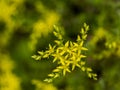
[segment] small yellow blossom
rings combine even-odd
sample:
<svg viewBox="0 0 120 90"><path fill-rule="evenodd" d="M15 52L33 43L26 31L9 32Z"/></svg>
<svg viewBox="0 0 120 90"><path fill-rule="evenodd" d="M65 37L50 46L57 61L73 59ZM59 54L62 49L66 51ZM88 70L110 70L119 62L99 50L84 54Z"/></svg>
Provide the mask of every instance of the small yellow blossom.
<svg viewBox="0 0 120 90"><path fill-rule="evenodd" d="M88 77L93 78L95 80L96 80L96 76L93 72L92 74L92 69L87 67L85 67L85 61L81 60L81 59L86 57L86 56L82 54L83 49L84 50L88 50L87 48L83 47L84 43L85 38L86 40L87 34L88 27L86 24L84 24L84 28L83 27L81 32L82 36L79 36L79 34L76 41L78 42L67 41L65 42L61 39L63 38L61 33L60 32L58 27L54 26L55 29L57 30L52 33L58 38L58 40L54 40L55 44L54 46L53 46L49 44L49 49L44 52L40 52L41 58L43 54L43 58L47 58L49 56L53 57L53 63L55 62L59 65L56 67L57 68L53 70L51 74L48 74L48 77L50 78L45 79L45 81L50 82L54 81L52 80L58 77L63 74L65 76L67 72L71 72L72 71L77 67L79 67L82 71L87 72ZM86 28L87 30L83 29ZM37 57L39 57L38 55Z"/></svg>

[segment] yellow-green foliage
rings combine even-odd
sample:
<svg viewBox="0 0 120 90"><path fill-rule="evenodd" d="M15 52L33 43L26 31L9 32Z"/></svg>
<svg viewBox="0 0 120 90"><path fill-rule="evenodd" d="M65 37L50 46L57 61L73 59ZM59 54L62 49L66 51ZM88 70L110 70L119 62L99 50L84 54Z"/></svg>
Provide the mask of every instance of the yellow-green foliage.
<svg viewBox="0 0 120 90"><path fill-rule="evenodd" d="M1 54L0 52L0 59L1 57L0 64L0 90L21 90L20 84L20 80L16 75L12 73L13 67L14 69L14 64L11 60L9 56L10 55L5 54Z"/></svg>
<svg viewBox="0 0 120 90"><path fill-rule="evenodd" d="M96 48L100 48L96 46L95 45L101 40L105 40L102 44L104 47L104 49L100 49L102 50L98 53L93 54L92 57L96 58L94 59L102 60L102 58L106 58L104 57L109 58L115 51L115 53L119 58L120 54L119 55L120 51L120 46L119 37L117 36L119 38L114 38L116 37L105 29L103 28L98 28L94 33L93 37L89 42L88 44L95 49Z"/></svg>
<svg viewBox="0 0 120 90"><path fill-rule="evenodd" d="M0 39L1 45L0 46L4 47L5 46L6 46L8 42L11 37L14 30L13 27L14 29L15 23L14 21L13 21L11 16L15 14L17 6L22 3L23 0L0 0L0 21L1 21L5 22L6 26L5 31L4 29L3 33L0 33Z"/></svg>
<svg viewBox="0 0 120 90"><path fill-rule="evenodd" d="M33 32L30 36L30 40L29 44L28 44L31 50L34 50L35 47L38 41L38 40L41 36L42 35L47 35L49 31L50 33L53 29L53 27L52 26L57 23L58 23L58 22L60 18L59 14L55 12L50 10L44 6L43 6L41 2L39 1L40 2L36 2L35 6L36 6L37 11L43 15L43 19L41 19L41 16L33 25ZM46 26L47 24L47 28Z"/></svg>
<svg viewBox="0 0 120 90"><path fill-rule="evenodd" d="M49 48L45 51L38 51L38 54L40 55L33 55L32 57L37 60L41 60L43 58L47 58L52 57L53 59L53 63L56 62L57 62L57 67L51 72L53 73L48 74L48 78L43 81L51 82L56 78L62 76L60 75L64 75L65 76L67 72L72 72L76 67L80 68L80 69L88 74L88 77L93 78L95 80L97 80L96 76L97 76L96 74L92 73L92 69L88 67L85 66L85 64L86 62L81 59L86 57L86 56L82 54L82 50L83 51L89 50L82 45L84 45L84 41L85 41L87 37L87 33L89 29L89 26L86 24L83 25L85 26L81 29L80 33L81 34L77 36L77 38L76 42L68 41L65 42L61 32L58 27L54 26L55 30L53 33L57 38L57 40L54 40L55 44L53 47L50 43L49 46Z"/></svg>
<svg viewBox="0 0 120 90"><path fill-rule="evenodd" d="M32 80L32 85L33 83L36 87L36 89L34 90L57 90L57 88L51 84L47 84L41 81L36 80Z"/></svg>
<svg viewBox="0 0 120 90"><path fill-rule="evenodd" d="M26 1L27 0L0 0L0 21L6 22L5 23L6 27L2 33L0 33L0 43L1 41L0 47L3 47L8 44L9 39L10 40L16 29L14 28L20 27L18 26L22 25L22 18L20 22L18 21L16 22L13 18L12 16L14 16L18 18L17 13L18 15L20 11L19 10ZM52 26L54 26L52 25L58 23L59 19L60 19L60 15L54 11L53 11L49 9L45 6L43 5L41 1L36 1L35 4L35 8L38 13L41 13L42 16L38 18L38 20L34 22L34 23L29 26L32 26L33 28L33 30L29 38L30 40L28 44L28 48L29 46L30 50L34 50L38 40L41 36L42 34L45 35L46 35L53 30ZM46 26L47 24L47 28Z"/></svg>

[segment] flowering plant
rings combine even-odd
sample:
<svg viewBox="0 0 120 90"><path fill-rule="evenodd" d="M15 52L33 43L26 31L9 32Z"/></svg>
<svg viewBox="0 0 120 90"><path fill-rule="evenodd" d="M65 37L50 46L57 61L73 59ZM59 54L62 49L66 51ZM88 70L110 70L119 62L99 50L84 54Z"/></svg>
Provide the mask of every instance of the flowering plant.
<svg viewBox="0 0 120 90"><path fill-rule="evenodd" d="M83 51L89 50L87 48L82 45L84 45L84 41L85 41L87 37L87 33L89 29L89 26L85 23L84 22L84 26L85 27L81 28L80 35L77 36L77 38L76 42L68 41L65 42L64 40L61 32L57 26L54 26L55 30L54 32L53 30L53 34L57 37L57 40L54 40L55 44L53 47L50 43L49 46L49 48L45 51L38 51L38 54L40 55L33 55L32 58L34 58L36 60L41 60L43 58L47 58L52 57L53 59L53 63L56 62L57 62L58 65L57 66L52 72L53 73L48 74L48 79L47 77L44 81L48 82L52 82L53 80L54 79L61 76L62 75L64 75L65 76L67 72L71 72L77 67L81 69L83 71L87 73L88 77L93 78L95 80L97 80L97 74L93 73L91 68L85 66L85 64L86 62L81 59L86 57L86 56L82 54L82 50Z"/></svg>

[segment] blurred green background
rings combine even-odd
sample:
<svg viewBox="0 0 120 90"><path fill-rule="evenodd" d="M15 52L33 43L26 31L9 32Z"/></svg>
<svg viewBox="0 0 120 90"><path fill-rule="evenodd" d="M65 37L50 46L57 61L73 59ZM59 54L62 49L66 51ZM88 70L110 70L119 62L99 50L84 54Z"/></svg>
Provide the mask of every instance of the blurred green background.
<svg viewBox="0 0 120 90"><path fill-rule="evenodd" d="M120 0L0 0L0 90L120 90ZM77 69L71 73L68 74L64 77L59 78L54 80L53 84L47 84L43 82L43 79L48 76L46 75L51 72L55 65L51 63L51 60L35 61L30 57L39 50L45 50L50 42L51 44L55 38L52 33L54 24L58 26L62 27L65 33L65 39L75 41L76 37L85 21L90 26L90 30L88 34L88 38L85 45L89 50L85 53L87 57L86 61L90 67L92 67L94 72L98 74L98 80L96 81L88 78L86 74L81 71L82 70Z"/></svg>

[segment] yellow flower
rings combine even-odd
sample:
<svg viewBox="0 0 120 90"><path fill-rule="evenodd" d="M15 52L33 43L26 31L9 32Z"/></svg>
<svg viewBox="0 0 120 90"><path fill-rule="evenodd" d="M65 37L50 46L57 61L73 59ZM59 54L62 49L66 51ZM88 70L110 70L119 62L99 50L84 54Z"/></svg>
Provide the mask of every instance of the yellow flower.
<svg viewBox="0 0 120 90"><path fill-rule="evenodd" d="M95 76L92 72L91 74L92 69L90 68L85 67L85 61L81 60L81 59L86 57L85 55L81 54L81 51L84 50L88 50L87 48L83 47L84 41L85 39L86 41L87 33L89 26L88 27L85 23L84 25L84 29L83 27L81 32L82 36L79 36L79 34L76 41L78 42L76 42L68 41L64 43L63 38L61 32L60 32L58 27L54 26L54 27L56 31L53 32L53 33L58 39L59 40L54 40L55 44L53 47L49 44L49 49L44 52L39 52L40 55L43 55L43 58L48 58L46 57L51 56L55 59L53 59L53 63L57 61L58 67L57 65L56 69L53 70L51 74L48 75L49 78L45 79L45 81L50 82L54 81L52 80L60 76L61 73L65 76L67 72L70 72L74 70L76 68L74 67L79 67L81 70L85 72L86 70L88 75L88 76L93 78L96 79L96 74Z"/></svg>
<svg viewBox="0 0 120 90"><path fill-rule="evenodd" d="M55 51L57 52L52 55L54 57L53 62L57 61L55 60L60 60L62 55L60 54L58 49Z"/></svg>
<svg viewBox="0 0 120 90"><path fill-rule="evenodd" d="M72 70L74 70L76 66L79 67L81 67L79 63L81 58L79 57L80 58L76 58L74 55L71 59L73 60L71 62L72 66Z"/></svg>
<svg viewBox="0 0 120 90"><path fill-rule="evenodd" d="M55 50L55 46L52 47L49 43L49 53L53 53L55 51L54 48Z"/></svg>
<svg viewBox="0 0 120 90"><path fill-rule="evenodd" d="M62 56L65 52L70 52L69 45L69 41L67 41L64 46L59 47L58 49L62 50L61 51Z"/></svg>
<svg viewBox="0 0 120 90"><path fill-rule="evenodd" d="M63 70L63 74L65 77L66 73L67 72L71 72L69 69L69 63L64 65L58 67L58 68Z"/></svg>

